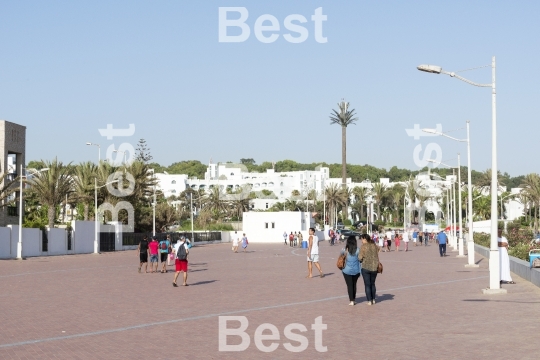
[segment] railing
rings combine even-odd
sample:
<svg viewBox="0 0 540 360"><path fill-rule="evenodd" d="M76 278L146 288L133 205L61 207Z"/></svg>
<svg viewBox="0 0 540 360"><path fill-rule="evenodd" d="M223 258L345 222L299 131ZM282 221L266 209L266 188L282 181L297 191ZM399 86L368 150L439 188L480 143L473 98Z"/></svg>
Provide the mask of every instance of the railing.
<svg viewBox="0 0 540 360"><path fill-rule="evenodd" d="M146 235L150 240L152 237L152 232L146 233L122 233L122 246L137 246ZM214 241L221 241L221 231L210 231L208 232L194 232L192 242ZM167 239L165 238L169 235L173 243L180 239L182 235L187 238L191 239L191 232L172 232L168 233L155 233L158 241Z"/></svg>

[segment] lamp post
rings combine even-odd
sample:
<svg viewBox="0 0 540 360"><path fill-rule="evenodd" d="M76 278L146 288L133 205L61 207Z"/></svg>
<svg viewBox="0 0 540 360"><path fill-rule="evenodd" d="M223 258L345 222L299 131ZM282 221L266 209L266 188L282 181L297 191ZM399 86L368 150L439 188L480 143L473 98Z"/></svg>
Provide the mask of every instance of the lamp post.
<svg viewBox="0 0 540 360"><path fill-rule="evenodd" d="M458 170L458 200L456 203L455 194L455 189L453 183L452 186L453 206L452 217L452 224L454 224L453 229L451 228L452 237L453 237L452 245L455 249L456 244L459 252L458 257L465 257L463 248L462 223L461 198L462 200L461 191L461 176L460 153L457 158L458 164L457 166ZM459 236L456 242L456 229L455 225L456 219L456 211L458 212L459 224ZM435 160L429 159L428 162L440 164L451 168L451 166L441 162Z"/></svg>
<svg viewBox="0 0 540 360"><path fill-rule="evenodd" d="M19 237L17 245L17 259L22 261L22 232L24 208L23 207L23 171L24 169L22 163L20 166L20 184L19 207ZM30 175L49 170L49 168L44 168L30 174Z"/></svg>
<svg viewBox="0 0 540 360"><path fill-rule="evenodd" d="M492 74L492 81L488 84L482 84L476 83L455 74L455 72L445 72L440 66L428 65L421 65L417 67L418 70L431 73L440 74L442 73L456 78L474 86L481 87L491 87L492 99L492 132L491 136L492 144L492 165L491 169L492 173L491 180L491 233L490 252L489 265L490 273L489 288L482 291L487 294L506 293L506 289L501 289L500 284L500 267L499 258L497 229L498 225L498 218L497 214L498 210L497 198L498 194L497 173L497 138L496 115L496 60L494 55L491 62Z"/></svg>
<svg viewBox="0 0 540 360"><path fill-rule="evenodd" d="M125 151L117 150L113 150L113 152L118 153L122 153L123 155L123 164L125 167L126 163L126 153Z"/></svg>
<svg viewBox="0 0 540 360"><path fill-rule="evenodd" d="M86 145L93 146L97 146L98 148L98 166L100 162L100 145L98 144L87 142Z"/></svg>
<svg viewBox="0 0 540 360"><path fill-rule="evenodd" d="M501 197L500 202L501 216L501 220L504 220L503 207L503 199L507 199L506 198L514 196L516 194L510 194L504 197Z"/></svg>
<svg viewBox="0 0 540 360"><path fill-rule="evenodd" d="M467 175L468 179L468 187L467 192L468 190L467 198L468 196L467 204L468 212L472 218L467 217L468 221L468 238L467 236L468 263L464 266L469 267L480 267L475 262L475 255L473 233L473 225L472 216L473 212L472 207L473 203L472 196L472 173L471 160L470 137L470 122L469 120L466 121L467 135L467 139L458 139L448 135L444 133L438 132L434 129L423 129L424 132L442 136L446 137L455 141L467 143L468 173ZM462 239L462 231L460 226L460 236Z"/></svg>
<svg viewBox="0 0 540 360"><path fill-rule="evenodd" d="M98 187L97 184L97 176L95 179L95 212L94 216L95 220L95 231L94 250L94 254L98 254L99 253L98 238L98 216L97 195L97 190L111 184L120 182L118 181L120 180L115 180Z"/></svg>

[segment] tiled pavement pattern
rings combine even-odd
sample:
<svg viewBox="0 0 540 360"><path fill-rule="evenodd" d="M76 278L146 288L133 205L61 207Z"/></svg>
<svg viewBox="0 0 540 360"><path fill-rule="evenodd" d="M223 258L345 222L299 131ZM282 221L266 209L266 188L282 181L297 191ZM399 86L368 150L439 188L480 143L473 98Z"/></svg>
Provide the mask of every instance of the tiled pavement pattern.
<svg viewBox="0 0 540 360"><path fill-rule="evenodd" d="M0 359L292 359L320 357L327 359L540 359L540 289L516 277L517 285L507 285L508 295L485 296L480 290L488 284L487 260L480 258L480 269L468 269L463 266L466 260L455 258L455 253L440 259L436 246L413 247L410 252L380 253L385 272L377 278L378 302L375 306L366 306L361 277L356 306L348 306L345 283L335 264L339 248L321 243L321 262L326 278L306 279L305 249L292 249L281 244L250 244L248 253L232 253L229 244L207 245L193 248L190 257L189 287L174 288L171 283L173 274L137 274L137 252L132 251L92 255L80 255L0 261ZM218 352L218 314L246 316L250 322L247 330L252 343L245 352ZM273 323L281 333L280 347L272 353L259 352L253 341L254 330L262 323ZM283 327L292 322L307 326L308 349L301 353L292 353L284 349ZM316 352L311 324L318 315L329 328L323 332L323 345L327 347L327 353ZM229 343L239 343L238 338L229 338Z"/></svg>

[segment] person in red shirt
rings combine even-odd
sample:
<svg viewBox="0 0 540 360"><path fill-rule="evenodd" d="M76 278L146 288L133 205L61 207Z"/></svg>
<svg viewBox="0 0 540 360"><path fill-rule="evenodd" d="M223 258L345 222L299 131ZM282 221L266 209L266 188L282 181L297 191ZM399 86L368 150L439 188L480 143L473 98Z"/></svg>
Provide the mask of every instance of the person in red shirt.
<svg viewBox="0 0 540 360"><path fill-rule="evenodd" d="M159 243L157 242L157 238L154 236L148 246L149 247L150 257L150 265L151 271L152 273L157 272L158 264L158 251ZM155 268L154 270L154 266L155 264Z"/></svg>

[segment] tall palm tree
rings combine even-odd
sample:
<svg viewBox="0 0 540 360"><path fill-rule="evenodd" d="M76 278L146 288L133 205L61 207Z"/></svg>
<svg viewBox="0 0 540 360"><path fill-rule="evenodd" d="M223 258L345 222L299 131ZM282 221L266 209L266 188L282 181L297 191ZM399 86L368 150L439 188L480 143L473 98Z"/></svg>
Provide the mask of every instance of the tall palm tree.
<svg viewBox="0 0 540 360"><path fill-rule="evenodd" d="M30 191L34 192L41 203L48 206L48 225L50 229L54 227L56 211L57 206L65 200L66 195L70 195L73 191L73 179L70 170L71 163L65 165L56 159L52 161L43 161L48 170L49 171L36 173L32 179L27 182L31 185Z"/></svg>
<svg viewBox="0 0 540 360"><path fill-rule="evenodd" d="M346 188L347 169L346 168L346 131L348 126L355 123L358 119L355 115L355 110L353 109L349 110L349 103L343 100L338 104L339 111L334 109L330 116L331 124L336 124L342 127L342 188ZM348 210L345 204L344 213L344 218L347 216Z"/></svg>
<svg viewBox="0 0 540 360"><path fill-rule="evenodd" d="M84 207L84 220L87 221L88 219L90 204L93 203L94 195L94 179L97 173L97 166L91 162L83 162L75 167L73 177L73 196L77 203L82 203Z"/></svg>
<svg viewBox="0 0 540 360"><path fill-rule="evenodd" d="M206 194L204 203L203 204L203 210L211 214L215 220L220 220L227 208L227 204L222 199L223 195L220 188L216 186L216 187L212 188L210 192Z"/></svg>

